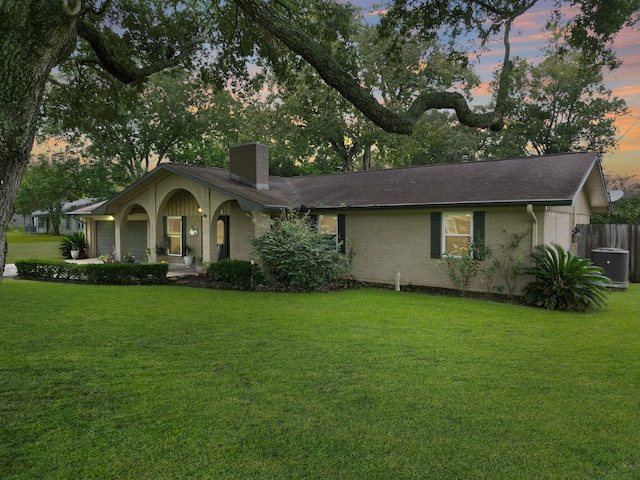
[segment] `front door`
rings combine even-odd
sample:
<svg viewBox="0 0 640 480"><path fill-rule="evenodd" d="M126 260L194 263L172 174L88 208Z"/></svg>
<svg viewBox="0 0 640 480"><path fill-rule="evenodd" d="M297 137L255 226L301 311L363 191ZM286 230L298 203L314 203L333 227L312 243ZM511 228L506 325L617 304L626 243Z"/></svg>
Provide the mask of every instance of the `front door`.
<svg viewBox="0 0 640 480"><path fill-rule="evenodd" d="M216 224L217 232L217 260L221 260L230 258L229 239L230 239L229 232L229 216L223 215L219 216Z"/></svg>

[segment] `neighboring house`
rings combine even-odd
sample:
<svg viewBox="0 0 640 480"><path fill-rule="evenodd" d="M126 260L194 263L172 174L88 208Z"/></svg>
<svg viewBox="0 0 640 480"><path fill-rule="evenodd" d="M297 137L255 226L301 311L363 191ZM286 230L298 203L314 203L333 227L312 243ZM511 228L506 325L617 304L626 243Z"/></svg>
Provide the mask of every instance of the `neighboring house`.
<svg viewBox="0 0 640 480"><path fill-rule="evenodd" d="M70 202L66 202L63 206L60 227L60 235L67 235L84 231L84 219L75 214L75 210L88 205L95 204L96 199L84 198ZM50 220L50 215L48 211L35 211L29 216L28 225L25 226L25 233L33 233L37 234L48 233L53 233L53 227Z"/></svg>
<svg viewBox="0 0 640 480"><path fill-rule="evenodd" d="M9 225L11 228L18 229L27 225L27 221L23 215L18 214L14 214L11 219Z"/></svg>
<svg viewBox="0 0 640 480"><path fill-rule="evenodd" d="M269 175L267 146L251 143L230 148L230 170L175 164L162 164L116 196L86 214L88 252L94 256L110 252L114 246L118 258L131 251L138 260L144 259L144 251L150 247L153 260L163 260L162 247L167 238L169 247L168 262L180 262L187 244L195 256L210 262L225 258L251 260L251 241L269 228L269 220L283 209L292 209L316 215L320 230L354 247L352 275L361 281L393 284L398 270L403 284L440 287L451 287L445 272L438 264L444 252L478 238L496 249L514 233L526 234L520 250L526 259L535 245L557 243L568 249L572 247L572 230L575 225L588 223L591 213L607 213L609 203L598 155L594 153L576 153L490 161L435 165L324 175L283 178Z"/></svg>

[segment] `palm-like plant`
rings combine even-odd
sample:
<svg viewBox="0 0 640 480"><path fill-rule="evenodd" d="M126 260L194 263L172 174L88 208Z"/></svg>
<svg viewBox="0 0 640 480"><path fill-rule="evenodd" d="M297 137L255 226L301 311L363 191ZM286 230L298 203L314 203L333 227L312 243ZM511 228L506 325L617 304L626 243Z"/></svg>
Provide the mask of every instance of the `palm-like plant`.
<svg viewBox="0 0 640 480"><path fill-rule="evenodd" d="M607 287L612 281L604 275L603 269L594 265L587 259L580 259L569 251L565 251L560 245L539 245L531 255L534 261L534 266L523 269L526 274L534 275L535 279L526 285L524 291L524 299L526 303L550 309L563 310L583 311L593 305L600 306L606 305L606 296L609 292Z"/></svg>
<svg viewBox="0 0 640 480"><path fill-rule="evenodd" d="M74 232L73 234L67 235L62 238L61 243L59 247L59 252L61 253L62 257L67 259L71 258L71 250L79 250L81 257L85 255L86 251L86 244L84 234L84 232Z"/></svg>

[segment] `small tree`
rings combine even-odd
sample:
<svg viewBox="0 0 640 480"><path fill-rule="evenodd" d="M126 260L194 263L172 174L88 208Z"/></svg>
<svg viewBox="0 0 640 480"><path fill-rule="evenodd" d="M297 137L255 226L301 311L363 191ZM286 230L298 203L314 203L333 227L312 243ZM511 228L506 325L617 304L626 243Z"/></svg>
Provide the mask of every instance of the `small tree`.
<svg viewBox="0 0 640 480"><path fill-rule="evenodd" d="M266 278L280 286L306 290L314 290L322 286L337 280L349 271L350 263L349 259L336 250L336 243L332 237L319 233L308 215L299 217L294 211L283 211L279 217L271 221L271 229L253 241L253 254L258 258Z"/></svg>
<svg viewBox="0 0 640 480"><path fill-rule="evenodd" d="M445 253L439 263L446 271L448 276L456 289L461 296L466 296L468 290L475 277L482 271L482 260L490 256L492 252L490 248L484 245L483 241L479 240L475 242L469 242L466 246L455 248L453 252L449 252Z"/></svg>
<svg viewBox="0 0 640 480"><path fill-rule="evenodd" d="M513 298L517 292L517 283L522 274L522 267L524 260L524 255L521 249L522 240L528 235L528 232L513 233L509 234L505 229L503 233L507 235L507 240L499 244L493 248L494 258L483 272L485 286L489 292L495 289L498 293L503 293L505 290L509 297ZM494 284L497 279L502 280L505 284Z"/></svg>

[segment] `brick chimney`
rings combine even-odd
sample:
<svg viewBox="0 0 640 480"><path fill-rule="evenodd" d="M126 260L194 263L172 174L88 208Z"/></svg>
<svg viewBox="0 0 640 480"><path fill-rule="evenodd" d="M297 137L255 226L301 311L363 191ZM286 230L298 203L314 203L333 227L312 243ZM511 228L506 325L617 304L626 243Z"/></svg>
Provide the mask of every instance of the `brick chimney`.
<svg viewBox="0 0 640 480"><path fill-rule="evenodd" d="M268 150L268 146L258 143L247 143L236 145L230 148L230 168L229 170L230 178L241 183L251 186L258 190L269 190L269 171Z"/></svg>

